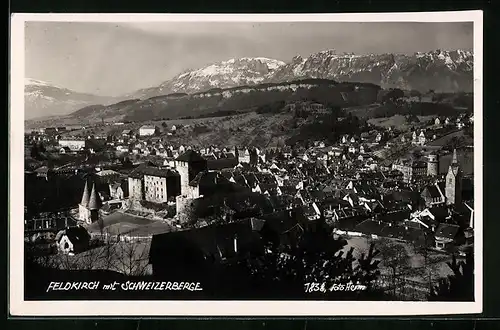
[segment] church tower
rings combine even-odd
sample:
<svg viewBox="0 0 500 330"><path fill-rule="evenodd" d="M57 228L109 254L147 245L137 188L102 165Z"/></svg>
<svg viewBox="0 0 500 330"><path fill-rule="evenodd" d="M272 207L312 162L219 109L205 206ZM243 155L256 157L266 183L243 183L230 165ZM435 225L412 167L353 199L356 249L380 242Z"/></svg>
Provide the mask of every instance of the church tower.
<svg viewBox="0 0 500 330"><path fill-rule="evenodd" d="M450 164L446 178L446 184L445 188L446 200L447 205L461 204L462 190L462 172L458 162L457 154L455 148L453 155L452 163Z"/></svg>
<svg viewBox="0 0 500 330"><path fill-rule="evenodd" d="M88 208L90 212L90 222L95 222L98 220L99 216L99 211L102 206L102 202L98 193L96 189L95 182L92 187L88 205Z"/></svg>
<svg viewBox="0 0 500 330"><path fill-rule="evenodd" d="M89 203L90 199L90 191L88 186L88 182L86 179L82 199L79 205L79 220L88 223L90 218L90 212L88 208Z"/></svg>

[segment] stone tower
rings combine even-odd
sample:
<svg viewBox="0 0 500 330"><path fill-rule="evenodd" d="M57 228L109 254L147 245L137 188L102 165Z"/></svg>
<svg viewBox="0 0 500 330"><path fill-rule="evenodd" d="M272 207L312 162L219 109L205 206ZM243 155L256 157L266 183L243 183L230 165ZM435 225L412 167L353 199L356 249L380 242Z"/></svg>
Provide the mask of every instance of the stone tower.
<svg viewBox="0 0 500 330"><path fill-rule="evenodd" d="M461 204L462 190L462 172L458 162L457 154L455 148L453 155L452 163L450 164L446 178L446 184L445 188L446 200L447 205Z"/></svg>
<svg viewBox="0 0 500 330"><path fill-rule="evenodd" d="M196 152L192 150L188 150L188 151L179 156L175 161L175 165L176 169L180 176L181 191L181 195L187 195L190 189L189 184L196 176L199 173L208 169L207 162L201 155Z"/></svg>
<svg viewBox="0 0 500 330"><path fill-rule="evenodd" d="M436 154L430 154L429 156L428 154L427 171L427 175L433 177L438 176L439 172L439 156Z"/></svg>

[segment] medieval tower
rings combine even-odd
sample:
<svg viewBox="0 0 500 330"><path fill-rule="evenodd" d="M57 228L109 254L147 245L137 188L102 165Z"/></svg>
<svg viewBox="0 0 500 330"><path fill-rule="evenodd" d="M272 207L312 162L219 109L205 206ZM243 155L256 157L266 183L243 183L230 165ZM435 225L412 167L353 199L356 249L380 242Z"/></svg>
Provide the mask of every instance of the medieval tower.
<svg viewBox="0 0 500 330"><path fill-rule="evenodd" d="M86 181L82 198L81 202L79 205L79 220L89 224L98 220L99 216L99 211L102 205L102 202L96 188L95 183L92 186L91 192L88 187L88 181Z"/></svg>
<svg viewBox="0 0 500 330"><path fill-rule="evenodd" d="M192 150L188 150L188 151L179 156L175 161L175 167L180 176L181 190L181 195L185 195L189 192L190 188L189 184L199 173L208 170L207 161L201 155L196 152Z"/></svg>
<svg viewBox="0 0 500 330"><path fill-rule="evenodd" d="M430 154L429 156L428 154L427 171L427 175L430 176L435 177L439 175L439 156L436 154Z"/></svg>
<svg viewBox="0 0 500 330"><path fill-rule="evenodd" d="M445 189L446 201L447 205L461 204L462 190L462 172L458 162L457 154L455 148L453 155L452 163L450 164L446 178L446 184Z"/></svg>

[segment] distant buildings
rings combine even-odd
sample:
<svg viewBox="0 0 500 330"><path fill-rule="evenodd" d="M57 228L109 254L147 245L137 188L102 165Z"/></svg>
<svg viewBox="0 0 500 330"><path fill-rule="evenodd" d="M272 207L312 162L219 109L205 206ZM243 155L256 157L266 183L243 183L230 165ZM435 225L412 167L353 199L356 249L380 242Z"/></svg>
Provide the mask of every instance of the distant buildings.
<svg viewBox="0 0 500 330"><path fill-rule="evenodd" d="M149 125L145 125L139 128L139 135L142 136L153 136L157 134L158 130L159 129L155 126Z"/></svg>
<svg viewBox="0 0 500 330"><path fill-rule="evenodd" d="M59 146L63 148L66 147L70 149L68 150L75 151L79 151L84 149L89 146L88 145L88 140L76 138L70 138L66 139L60 139L58 142Z"/></svg>
<svg viewBox="0 0 500 330"><path fill-rule="evenodd" d="M403 181L409 183L416 179L423 177L427 174L427 163L423 161L413 160L401 160L398 162L393 164L392 169L399 171L403 173Z"/></svg>

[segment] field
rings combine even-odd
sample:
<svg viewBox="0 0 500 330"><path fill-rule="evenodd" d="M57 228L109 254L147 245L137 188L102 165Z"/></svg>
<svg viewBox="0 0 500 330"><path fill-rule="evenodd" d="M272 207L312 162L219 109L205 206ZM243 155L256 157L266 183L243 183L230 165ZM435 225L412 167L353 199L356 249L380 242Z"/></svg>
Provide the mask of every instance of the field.
<svg viewBox="0 0 500 330"><path fill-rule="evenodd" d="M375 126L387 128L390 127L395 127L403 131L408 129L415 124L408 124L405 116L401 115L395 115L391 117L375 118L370 118L367 122ZM436 116L417 116L421 124L433 119Z"/></svg>
<svg viewBox="0 0 500 330"><path fill-rule="evenodd" d="M274 114L258 114L254 112L248 112L242 114L222 117L218 117L191 119L180 119L160 121L151 121L119 125L96 126L91 129L73 131L63 134L66 136L80 136L108 134L120 135L123 130L131 130L136 131L143 125L156 125L161 131L160 135L170 143L180 145L221 145L225 146L230 145L254 145L260 147L280 143L290 136L293 131L289 129L289 123L293 116L291 112L278 113ZM178 128L174 135L169 135L173 124Z"/></svg>

